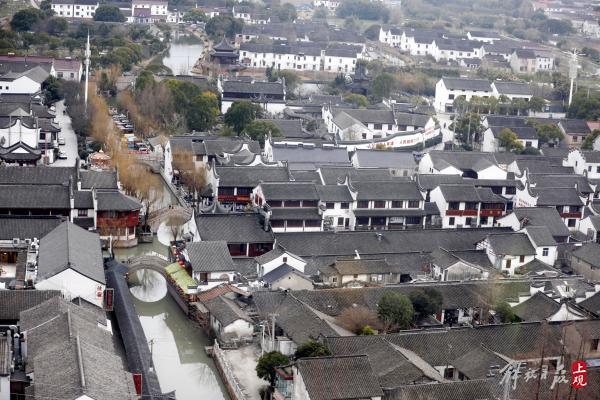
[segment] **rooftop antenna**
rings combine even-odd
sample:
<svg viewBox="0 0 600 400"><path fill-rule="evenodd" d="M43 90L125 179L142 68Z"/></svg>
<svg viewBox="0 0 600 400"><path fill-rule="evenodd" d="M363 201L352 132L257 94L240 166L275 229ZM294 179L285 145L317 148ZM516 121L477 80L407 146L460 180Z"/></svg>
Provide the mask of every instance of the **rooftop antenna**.
<svg viewBox="0 0 600 400"><path fill-rule="evenodd" d="M87 112L88 91L89 77L89 68L91 51L90 50L90 45L89 30L88 30L86 47L85 52L85 69L86 67L85 76L84 101L84 105Z"/></svg>

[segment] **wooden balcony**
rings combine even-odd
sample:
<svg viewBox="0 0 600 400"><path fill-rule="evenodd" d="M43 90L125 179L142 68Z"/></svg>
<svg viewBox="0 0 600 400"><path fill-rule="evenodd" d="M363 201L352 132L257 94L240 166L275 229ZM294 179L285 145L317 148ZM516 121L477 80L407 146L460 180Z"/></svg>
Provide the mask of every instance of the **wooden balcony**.
<svg viewBox="0 0 600 400"><path fill-rule="evenodd" d="M446 216L461 216L476 217L477 215L477 210L475 209L461 210L452 210L448 209L450 210L446 210Z"/></svg>
<svg viewBox="0 0 600 400"><path fill-rule="evenodd" d="M480 212L480 216L485 217L499 217L503 215L504 214L504 210L502 209L482 209Z"/></svg>
<svg viewBox="0 0 600 400"><path fill-rule="evenodd" d="M135 214L126 216L112 218L108 217L97 217L97 226L99 229L103 228L126 227L136 227L139 223L139 218L136 212Z"/></svg>
<svg viewBox="0 0 600 400"><path fill-rule="evenodd" d="M229 195L219 194L217 199L221 202L245 202L249 203L250 201L250 195Z"/></svg>
<svg viewBox="0 0 600 400"><path fill-rule="evenodd" d="M581 219L582 217L582 213L580 212L561 212L560 215L563 218L574 218Z"/></svg>

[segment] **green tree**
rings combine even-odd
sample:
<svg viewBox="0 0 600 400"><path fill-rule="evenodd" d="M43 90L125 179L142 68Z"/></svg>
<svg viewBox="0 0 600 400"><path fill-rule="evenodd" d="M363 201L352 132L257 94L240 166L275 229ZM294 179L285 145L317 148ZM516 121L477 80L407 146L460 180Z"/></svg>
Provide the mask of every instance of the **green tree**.
<svg viewBox="0 0 600 400"><path fill-rule="evenodd" d="M46 27L47 32L51 35L58 35L64 33L68 30L68 23L65 18L57 17L53 17L48 20Z"/></svg>
<svg viewBox="0 0 600 400"><path fill-rule="evenodd" d="M190 109L186 113L186 122L189 129L202 131L206 131L210 129L215 125L217 116L219 115L219 104L217 96L213 92L206 91L193 98L190 105Z"/></svg>
<svg viewBox="0 0 600 400"><path fill-rule="evenodd" d="M274 6L272 9L272 14L278 17L281 22L293 22L297 17L297 13L296 9L294 5L289 3L285 3L279 6Z"/></svg>
<svg viewBox="0 0 600 400"><path fill-rule="evenodd" d="M147 86L152 85L155 83L154 77L153 75L150 71L144 70L138 75L138 76L135 82L135 89L138 93L139 92L143 91Z"/></svg>
<svg viewBox="0 0 600 400"><path fill-rule="evenodd" d="M323 344L312 339L307 342L299 346L296 351L294 355L295 358L320 357L324 356L328 356L331 354L328 348Z"/></svg>
<svg viewBox="0 0 600 400"><path fill-rule="evenodd" d="M377 24L372 24L374 25L371 25L365 30L364 35L367 39L372 40L379 40L379 36L381 25Z"/></svg>
<svg viewBox="0 0 600 400"><path fill-rule="evenodd" d="M273 386L275 382L276 373L275 371L276 367L278 367L287 364L289 361L288 357L277 351L272 351L263 354L259 359L256 368L256 372L258 377L265 380L269 381L270 385Z"/></svg>
<svg viewBox="0 0 600 400"><path fill-rule="evenodd" d="M595 149L593 147L594 143L596 140L600 135L600 130L598 129L594 129L591 133L586 136L582 144L582 149L585 150L591 150Z"/></svg>
<svg viewBox="0 0 600 400"><path fill-rule="evenodd" d="M541 144L550 143L556 143L561 141L564 139L564 135L558 126L551 124L541 124L533 123L536 130L538 138Z"/></svg>
<svg viewBox="0 0 600 400"><path fill-rule="evenodd" d="M193 23L203 22L207 20L207 18L204 12L199 9L194 8L185 13L183 17L183 20L187 22L195 22Z"/></svg>
<svg viewBox="0 0 600 400"><path fill-rule="evenodd" d="M502 323L507 323L518 322L519 318L515 315L514 311L510 305L506 302L502 301L497 304L495 308L496 314Z"/></svg>
<svg viewBox="0 0 600 400"><path fill-rule="evenodd" d="M50 104L63 99L64 97L64 92L63 85L62 81L54 77L50 76L42 83L45 102L46 104Z"/></svg>
<svg viewBox="0 0 600 400"><path fill-rule="evenodd" d="M349 103L359 107L367 107L369 103L367 97L363 95L359 94L352 93L343 97L343 101L347 103Z"/></svg>
<svg viewBox="0 0 600 400"><path fill-rule="evenodd" d="M250 138L254 140L258 140L262 146L269 135L272 137L281 137L282 133L277 125L270 121L262 121L254 120L246 125L244 131Z"/></svg>
<svg viewBox="0 0 600 400"><path fill-rule="evenodd" d="M296 72L292 70L276 70L269 66L266 70L266 76L270 82L274 82L279 79L283 79L285 83L286 93L293 96L294 93L300 82L300 79Z"/></svg>
<svg viewBox="0 0 600 400"><path fill-rule="evenodd" d="M100 5L96 10L94 16L94 21L117 22L125 22L126 18L118 7L114 6L106 5Z"/></svg>
<svg viewBox="0 0 600 400"><path fill-rule="evenodd" d="M233 128L238 134L243 132L248 124L258 118L261 118L263 114L263 110L259 105L246 101L234 101L224 116L224 122Z"/></svg>
<svg viewBox="0 0 600 400"><path fill-rule="evenodd" d="M409 295L411 301L417 318L424 318L430 315L436 314L442 310L442 295L437 290L430 288L424 288L426 289L412 291Z"/></svg>
<svg viewBox="0 0 600 400"><path fill-rule="evenodd" d="M359 31L360 27L360 25L357 17L355 16L350 16L345 18L344 23L344 28L351 31Z"/></svg>
<svg viewBox="0 0 600 400"><path fill-rule="evenodd" d="M396 88L396 80L395 76L389 73L383 72L375 77L370 83L369 94L374 97L378 102L385 98L389 97L391 92Z"/></svg>
<svg viewBox="0 0 600 400"><path fill-rule="evenodd" d="M530 112L531 111L535 112L539 112L543 111L545 104L545 102L543 98L538 96L532 96L528 104Z"/></svg>
<svg viewBox="0 0 600 400"><path fill-rule="evenodd" d="M469 146L473 143L478 143L480 139L480 136L484 128L481 122L481 118L479 114L472 112L468 112L456 118L451 127L451 128L455 129L457 139L464 144Z"/></svg>
<svg viewBox="0 0 600 400"><path fill-rule="evenodd" d="M340 18L345 18L351 16L366 20L381 20L387 23L390 13L389 9L382 3L375 3L368 0L347 0L339 5L336 10L336 15Z"/></svg>
<svg viewBox="0 0 600 400"><path fill-rule="evenodd" d="M29 31L39 22L44 19L45 15L42 11L34 8L26 8L15 13L12 18L10 22L11 28L16 31Z"/></svg>
<svg viewBox="0 0 600 400"><path fill-rule="evenodd" d="M50 17L55 14L51 8L52 3L51 0L44 0L40 2L39 5L40 10L44 13L46 17Z"/></svg>
<svg viewBox="0 0 600 400"><path fill-rule="evenodd" d="M376 332L371 326L367 325L366 325L359 331L358 335L365 336L371 335L375 335L376 333Z"/></svg>
<svg viewBox="0 0 600 400"><path fill-rule="evenodd" d="M516 151L518 152L523 150L523 145L519 142L517 134L513 131L508 128L503 128L500 132L498 136L498 140L501 147L505 147L506 151L512 152Z"/></svg>
<svg viewBox="0 0 600 400"><path fill-rule="evenodd" d="M574 95L572 102L568 109L567 115L569 118L573 118L591 120L596 120L600 119L600 98L597 96L588 96L586 92L581 90Z"/></svg>
<svg viewBox="0 0 600 400"><path fill-rule="evenodd" d="M236 34L241 33L243 26L243 21L239 19L234 19L233 17L224 15L219 15L212 18L206 23L205 28L206 33L214 40L218 40L225 36L233 40Z"/></svg>
<svg viewBox="0 0 600 400"><path fill-rule="evenodd" d="M414 316L414 308L409 298L401 293L389 291L383 294L379 300L378 305L378 318L388 326L394 326L400 329L405 329L409 327Z"/></svg>

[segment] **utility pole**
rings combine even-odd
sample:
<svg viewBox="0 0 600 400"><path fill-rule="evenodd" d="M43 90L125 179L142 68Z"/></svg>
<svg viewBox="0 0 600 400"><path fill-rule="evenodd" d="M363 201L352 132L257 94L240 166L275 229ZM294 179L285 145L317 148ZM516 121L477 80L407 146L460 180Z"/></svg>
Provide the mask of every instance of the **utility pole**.
<svg viewBox="0 0 600 400"><path fill-rule="evenodd" d="M90 49L90 44L89 31L88 31L86 47L85 52L85 69L86 67L85 76L84 101L84 106L87 113L88 90L89 78L89 69L91 52Z"/></svg>
<svg viewBox="0 0 600 400"><path fill-rule="evenodd" d="M276 317L280 315L276 313L269 313L268 315L271 319L271 351L275 351L275 327Z"/></svg>
<svg viewBox="0 0 600 400"><path fill-rule="evenodd" d="M576 49L573 49L569 66L570 89L569 92L569 100L568 105L570 106L572 102L573 93L573 89L576 77L577 77L577 53Z"/></svg>

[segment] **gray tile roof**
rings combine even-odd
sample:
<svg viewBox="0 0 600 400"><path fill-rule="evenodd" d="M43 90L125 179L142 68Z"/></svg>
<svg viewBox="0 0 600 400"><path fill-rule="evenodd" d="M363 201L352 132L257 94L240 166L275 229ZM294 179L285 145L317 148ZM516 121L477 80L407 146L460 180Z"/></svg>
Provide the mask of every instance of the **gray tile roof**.
<svg viewBox="0 0 600 400"><path fill-rule="evenodd" d="M494 81L493 84L501 95L532 95L532 91L530 86L526 83L522 82L498 81Z"/></svg>
<svg viewBox="0 0 600 400"><path fill-rule="evenodd" d="M529 237L530 237L533 242L537 247L542 246L556 246L557 242L552 235L550 229L545 226L530 226L525 228Z"/></svg>
<svg viewBox="0 0 600 400"><path fill-rule="evenodd" d="M597 292L592 296L586 299L579 303L577 304L580 306L586 309L587 310L597 314L600 314L600 292Z"/></svg>
<svg viewBox="0 0 600 400"><path fill-rule="evenodd" d="M285 182L289 181L289 173L286 167L274 167L256 166L249 167L221 166L216 166L216 172L219 178L219 187L256 187L261 181L266 182Z"/></svg>
<svg viewBox="0 0 600 400"><path fill-rule="evenodd" d="M352 194L346 185L317 185L316 189L319 199L323 202L353 202Z"/></svg>
<svg viewBox="0 0 600 400"><path fill-rule="evenodd" d="M523 117L508 116L496 115L488 115L483 118L487 123L487 127L495 126L510 127L508 128L519 127L525 127L529 126L527 123L527 118Z"/></svg>
<svg viewBox="0 0 600 400"><path fill-rule="evenodd" d="M76 191L74 194L74 207L77 209L92 209L94 208L92 191Z"/></svg>
<svg viewBox="0 0 600 400"><path fill-rule="evenodd" d="M380 168L403 169L416 169L417 164L412 152L401 152L393 151L375 150L357 149L355 155L357 162L357 167L364 168Z"/></svg>
<svg viewBox="0 0 600 400"><path fill-rule="evenodd" d="M508 232L510 228L494 228L492 229L426 230L405 231L397 230L382 231L380 238L373 232L363 231L335 232L310 232L276 233L275 236L278 243L291 252L300 256L337 255L354 255L357 250L361 255L376 254L419 252L428 253L440 247L450 250L458 250L475 249L475 243L484 238L491 232Z"/></svg>
<svg viewBox="0 0 600 400"><path fill-rule="evenodd" d="M193 269L196 272L232 271L236 270L234 265L226 243L225 241L201 241L199 242L190 242L186 244L187 253Z"/></svg>
<svg viewBox="0 0 600 400"><path fill-rule="evenodd" d="M69 222L64 222L41 239L39 251L38 272L38 280L43 280L51 277L65 270L70 268L91 279L101 283L105 282L104 270L102 253L98 234L87 231Z"/></svg>
<svg viewBox="0 0 600 400"><path fill-rule="evenodd" d="M497 164L493 153L470 152L448 151L441 151L435 150L428 153L430 156L435 168L439 170L452 166L462 171L471 170L476 171L480 171L489 167Z"/></svg>
<svg viewBox="0 0 600 400"><path fill-rule="evenodd" d="M571 205L583 206L584 204L575 188L555 188L547 187L541 188L535 187L537 188L530 188L531 192L537 197L537 206L544 206Z"/></svg>
<svg viewBox="0 0 600 400"><path fill-rule="evenodd" d="M489 80L477 79L457 78L443 77L442 79L446 88L450 90L461 90L480 91L484 91L491 92L492 90Z"/></svg>
<svg viewBox="0 0 600 400"><path fill-rule="evenodd" d="M280 129L283 136L287 138L301 138L310 137L311 135L303 129L301 120L295 120L273 119L264 119L260 121L265 121L270 122L276 125Z"/></svg>
<svg viewBox="0 0 600 400"><path fill-rule="evenodd" d="M580 259L588 263L593 266L598 267L600 266L600 244L596 243L587 243L577 249L577 250L573 251L572 256Z"/></svg>
<svg viewBox="0 0 600 400"><path fill-rule="evenodd" d="M460 184L465 182L461 175L432 174L419 174L416 176L416 180L420 188L424 190L431 190L437 187L442 184Z"/></svg>
<svg viewBox="0 0 600 400"><path fill-rule="evenodd" d="M62 222L60 217L54 216L14 216L2 215L0 218L0 240L11 240L12 238L29 239L37 238L39 239L58 226Z"/></svg>
<svg viewBox="0 0 600 400"><path fill-rule="evenodd" d="M508 364L507 361L493 352L482 346L475 346L472 350L458 357L451 362L452 366L456 368L471 380L478 379L483 379L487 378L491 370L496 370L501 369Z"/></svg>
<svg viewBox="0 0 600 400"><path fill-rule="evenodd" d="M276 281L284 277L290 273L292 273L305 278L306 279L310 279L304 275L294 268L289 265L285 263L266 274L261 277L262 281L266 283L271 284Z"/></svg>
<svg viewBox="0 0 600 400"><path fill-rule="evenodd" d="M348 175L353 183L364 181L377 181L392 180L396 179L387 168L379 168L357 169L353 167L345 167L323 166L319 170L321 176L324 184L329 185L333 185L337 184L339 180L343 181Z"/></svg>
<svg viewBox="0 0 600 400"><path fill-rule="evenodd" d="M509 255L513 256L530 255L535 255L536 252L526 234L518 233L505 233L503 234L490 234L487 238L491 248L496 255L500 256Z"/></svg>
<svg viewBox="0 0 600 400"><path fill-rule="evenodd" d="M241 93L250 94L282 95L284 94L284 88L282 82L272 82L250 81L251 82L236 80L225 80L223 83L223 96L227 97L231 94Z"/></svg>
<svg viewBox="0 0 600 400"><path fill-rule="evenodd" d="M37 166L28 168L16 167L10 167L0 168L0 185L9 185L13 184L18 185L57 185L68 184L70 179L75 177L75 167L53 167Z"/></svg>
<svg viewBox="0 0 600 400"><path fill-rule="evenodd" d="M350 162L348 156L347 149L343 148L329 148L301 147L295 146L274 144L273 149L273 159L276 161L288 161L288 163L297 165L296 169L313 169L318 165L334 165L349 166ZM300 168L302 164L309 166L315 166L312 168Z"/></svg>
<svg viewBox="0 0 600 400"><path fill-rule="evenodd" d="M382 182L362 182L354 183L353 186L358 190L357 200L424 200L424 197L418 188L416 182L412 181L396 181L388 182L384 181Z"/></svg>
<svg viewBox="0 0 600 400"><path fill-rule="evenodd" d="M311 400L359 399L383 396L382 390L372 369L367 356L358 355L356 356L342 356L311 358L299 359L296 364Z"/></svg>
<svg viewBox="0 0 600 400"><path fill-rule="evenodd" d="M600 151L583 151L583 155L587 163L600 163Z"/></svg>
<svg viewBox="0 0 600 400"><path fill-rule="evenodd" d="M591 132L590 128L585 120L573 119L562 119L559 123L560 125L567 134L587 134Z"/></svg>
<svg viewBox="0 0 600 400"><path fill-rule="evenodd" d="M258 214L201 214L196 217L196 222L200 236L202 241L216 241L225 240L228 244L237 243L273 243L273 234L269 231L265 231L261 222Z"/></svg>
<svg viewBox="0 0 600 400"><path fill-rule="evenodd" d="M531 226L546 226L554 237L562 237L569 236L569 231L555 207L525 207L523 208L514 208L513 212L518 219L523 223L524 227Z"/></svg>
<svg viewBox="0 0 600 400"><path fill-rule="evenodd" d="M551 188L573 188L577 186L578 191L584 194L594 193L594 191L591 187L587 178L581 175L573 174L537 174L532 173L527 176L531 183L535 183L537 189L546 187Z"/></svg>
<svg viewBox="0 0 600 400"><path fill-rule="evenodd" d="M36 306L51 298L61 296L61 292L57 290L0 290L0 321L14 321L19 320L19 314L23 311Z"/></svg>
<svg viewBox="0 0 600 400"><path fill-rule="evenodd" d="M561 305L557 302L541 292L537 292L527 300L513 307L514 312L523 322L543 321L550 317L560 310Z"/></svg>
<svg viewBox="0 0 600 400"><path fill-rule="evenodd" d="M258 312L260 316L266 319L269 313L277 313L276 323L284 332L289 337L298 345L305 343L312 338L317 339L320 335L327 336L337 336L337 334L326 321L318 316L307 306L290 294L282 292L275 292L259 291L254 293L253 298Z"/></svg>
<svg viewBox="0 0 600 400"><path fill-rule="evenodd" d="M57 209L66 210L70 209L70 192L68 186L58 185L29 185L25 184L21 185L16 184L6 185L0 184L0 209L26 209L30 210L35 209Z"/></svg>
<svg viewBox="0 0 600 400"><path fill-rule="evenodd" d="M79 335L71 338L66 342L39 355L35 359L35 381L32 388L36 399L59 398L65 400L74 400L85 396L93 399L108 398L119 400L132 400L137 398L131 374L124 370L122 359L83 335ZM56 367L59 362L61 367ZM98 368L100 364L104 368Z"/></svg>
<svg viewBox="0 0 600 400"><path fill-rule="evenodd" d="M319 213L316 207L305 208L307 207L298 208L272 208L272 213L271 220L316 220L320 221L322 217Z"/></svg>
<svg viewBox="0 0 600 400"><path fill-rule="evenodd" d="M345 108L335 108L334 106L333 113L334 117L339 113L343 112L364 124L372 123L391 124L395 124L394 113L390 110L373 109Z"/></svg>
<svg viewBox="0 0 600 400"><path fill-rule="evenodd" d="M97 211L132 211L142 209L142 204L138 200L130 196L125 195L117 190L99 190L96 192L97 202Z"/></svg>
<svg viewBox="0 0 600 400"><path fill-rule="evenodd" d="M218 296L204 302L203 303L209 311L211 315L221 323L225 327L238 320L243 320L251 323L252 321L243 310L232 301L224 296Z"/></svg>
<svg viewBox="0 0 600 400"><path fill-rule="evenodd" d="M432 384L406 385L392 390L386 390L386 399L391 400L484 400L496 400L502 393L502 386L499 385L497 380L490 379L486 380L468 380L455 382Z"/></svg>
<svg viewBox="0 0 600 400"><path fill-rule="evenodd" d="M90 189L94 188L99 189L117 189L117 177L116 172L104 171L84 170L80 171L81 187L83 189Z"/></svg>
<svg viewBox="0 0 600 400"><path fill-rule="evenodd" d="M272 183L262 183L261 187L264 197L267 202L275 200L318 200L319 196L315 187L315 184L311 183L292 182L276 183Z"/></svg>

